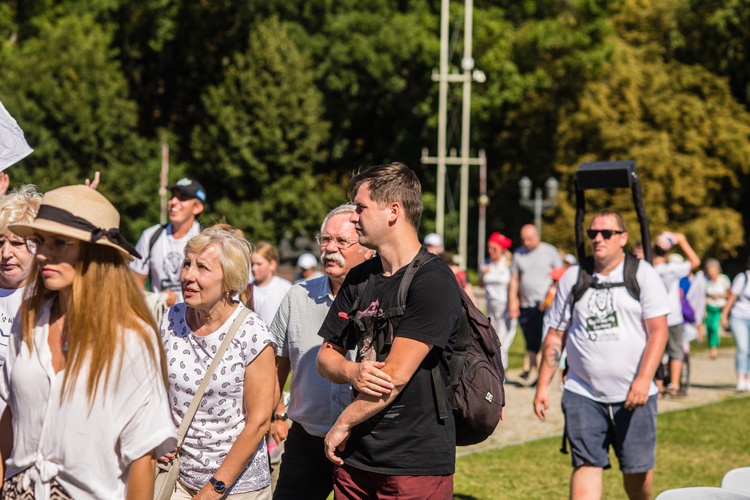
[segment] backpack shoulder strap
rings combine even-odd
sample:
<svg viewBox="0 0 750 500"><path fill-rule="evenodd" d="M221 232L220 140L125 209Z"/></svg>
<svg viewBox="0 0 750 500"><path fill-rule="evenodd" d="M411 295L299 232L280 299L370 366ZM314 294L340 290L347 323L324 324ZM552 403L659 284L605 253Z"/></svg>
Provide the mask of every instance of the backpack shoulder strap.
<svg viewBox="0 0 750 500"><path fill-rule="evenodd" d="M383 317L387 319L404 315L407 297L409 288L414 277L420 267L438 257L430 252L429 253L423 245L417 254L407 267L399 285L397 306L392 307L384 312Z"/></svg>
<svg viewBox="0 0 750 500"><path fill-rule="evenodd" d="M633 255L625 253L625 257L623 275L625 286L631 297L640 302L640 286L636 278L637 271L640 261L641 260Z"/></svg>
<svg viewBox="0 0 750 500"><path fill-rule="evenodd" d="M152 235L149 241L148 249L147 260L150 260L151 253L152 249L156 242L165 230L168 224L164 224L159 226L159 227Z"/></svg>
<svg viewBox="0 0 750 500"><path fill-rule="evenodd" d="M578 302L589 288L594 284L595 280L593 276L593 256L588 256L580 262L577 280L572 289L570 294L571 298L570 302L571 304L571 308Z"/></svg>

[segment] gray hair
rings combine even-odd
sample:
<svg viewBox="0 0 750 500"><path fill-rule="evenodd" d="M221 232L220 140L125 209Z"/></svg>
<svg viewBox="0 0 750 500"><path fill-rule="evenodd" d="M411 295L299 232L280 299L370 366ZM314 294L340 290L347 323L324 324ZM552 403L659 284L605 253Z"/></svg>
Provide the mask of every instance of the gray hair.
<svg viewBox="0 0 750 500"><path fill-rule="evenodd" d="M705 265L706 270L707 268L712 267L718 270L718 272L721 272L722 270L721 264L718 260L714 258L711 258L706 260Z"/></svg>
<svg viewBox="0 0 750 500"><path fill-rule="evenodd" d="M249 280L249 271L251 263L252 247L248 241L234 232L216 228L208 228L189 240L184 250L185 256L189 253L200 253L212 244L220 249L220 262L223 273L223 289L231 295L239 294L245 289Z"/></svg>
<svg viewBox="0 0 750 500"><path fill-rule="evenodd" d="M320 232L324 232L325 226L330 218L336 215L341 214L350 214L356 211L356 205L349 203L345 203L335 208L328 213L322 222Z"/></svg>

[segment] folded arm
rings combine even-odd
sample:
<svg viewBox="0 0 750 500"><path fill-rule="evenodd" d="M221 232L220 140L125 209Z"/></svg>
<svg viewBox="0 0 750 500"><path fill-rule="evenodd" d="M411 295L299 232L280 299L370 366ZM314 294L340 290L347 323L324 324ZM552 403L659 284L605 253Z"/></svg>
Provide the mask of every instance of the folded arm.
<svg viewBox="0 0 750 500"><path fill-rule="evenodd" d="M320 374L336 384L349 384L361 393L376 397L389 393L393 389L394 385L390 375L382 370L386 363L374 361L352 362L345 357L347 352L344 348L330 342L324 341L317 358L317 367Z"/></svg>
<svg viewBox="0 0 750 500"><path fill-rule="evenodd" d="M345 409L325 438L325 452L329 460L339 465L343 464L343 460L336 455L336 449L343 451L352 428L375 415L392 403L406 384L414 375L422 362L433 347L429 344L415 340L401 337L397 337L394 341L389 354L381 370L391 381L393 388L380 396L373 396L363 392ZM326 342L320 352L318 359L319 371L326 376L329 372L335 375L341 375L345 368L341 368L342 363L334 357L336 351L334 346L326 348Z"/></svg>

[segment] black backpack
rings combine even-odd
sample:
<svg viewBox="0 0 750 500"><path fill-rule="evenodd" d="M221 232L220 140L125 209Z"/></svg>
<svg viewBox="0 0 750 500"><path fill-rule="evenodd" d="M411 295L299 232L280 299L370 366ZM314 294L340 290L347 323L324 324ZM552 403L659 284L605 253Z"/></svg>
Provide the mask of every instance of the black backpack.
<svg viewBox="0 0 750 500"><path fill-rule="evenodd" d="M589 256L582 260L580 264L577 280L571 291L571 310L582 297L589 288L604 289L619 287L624 286L628 292L635 300L640 301L640 287L636 279L636 274L640 259L630 254L626 253L624 257L623 282L613 283L600 283L593 277L594 267L593 257Z"/></svg>
<svg viewBox="0 0 750 500"><path fill-rule="evenodd" d="M461 287L462 316L449 362L449 376L438 361L431 370L438 417L442 420L448 419L448 409L440 392L445 389L452 407L456 431L456 445L463 446L480 443L493 433L501 419L502 409L505 405L504 380L504 370L501 359L499 339L489 319L473 303ZM406 269L398 289L398 305L384 312L383 318L389 321L404 314L408 289L419 267L436 258L423 247ZM366 281L359 284L353 313L356 314L362 293L367 285ZM364 329L364 325L357 324L360 329ZM349 318L354 321L352 313Z"/></svg>

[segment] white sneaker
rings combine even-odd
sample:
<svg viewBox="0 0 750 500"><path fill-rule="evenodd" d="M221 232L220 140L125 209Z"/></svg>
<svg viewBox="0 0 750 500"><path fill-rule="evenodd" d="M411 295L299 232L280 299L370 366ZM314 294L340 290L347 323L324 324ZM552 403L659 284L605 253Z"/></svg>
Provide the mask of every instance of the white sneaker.
<svg viewBox="0 0 750 500"><path fill-rule="evenodd" d="M737 382L736 388L736 392L746 392L750 389L745 378L739 378Z"/></svg>

